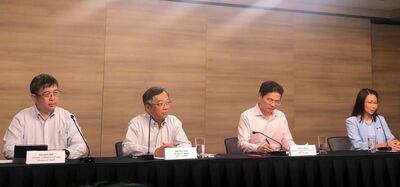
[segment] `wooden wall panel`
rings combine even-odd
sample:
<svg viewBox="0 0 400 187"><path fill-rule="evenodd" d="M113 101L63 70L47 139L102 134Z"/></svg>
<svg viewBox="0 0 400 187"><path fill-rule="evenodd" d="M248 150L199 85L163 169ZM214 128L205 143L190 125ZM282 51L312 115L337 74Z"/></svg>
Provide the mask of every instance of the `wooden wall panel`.
<svg viewBox="0 0 400 187"><path fill-rule="evenodd" d="M124 139L129 121L138 114L145 113L142 101L142 95L147 88L154 86L160 86L168 89L173 103L171 114L175 115L183 122L184 128L189 138L193 142L193 137L203 134L204 125L205 91L205 19L202 7L191 5L166 2L142 1L119 1L109 5L107 23L107 36L105 76L102 148L102 155L114 155L113 143Z"/></svg>
<svg viewBox="0 0 400 187"><path fill-rule="evenodd" d="M179 117L184 123L184 128L192 143L195 136L206 136L207 152L224 153L223 138L237 135L237 124L241 113L256 104L258 88L263 80L277 80L285 89L281 110L285 112L296 143L315 143L317 135L345 135L344 121L350 112L359 88L375 86L382 95L381 113L386 116L395 135L399 135L398 126L399 100L398 63L399 29L395 26L374 25L372 29L368 20L345 17L314 15L246 8L239 8L182 3L156 0L86 1L52 1L48 0L30 1L0 1L0 71L4 78L0 80L0 135L7 128L13 115L21 109L32 105L29 97L28 86L33 76L42 72L49 72L57 77L64 91L61 105L76 115L91 146L94 156L114 156L114 142L124 139L129 119L144 112L141 96L146 89L152 86L166 87L170 91L173 104L171 113Z"/></svg>
<svg viewBox="0 0 400 187"><path fill-rule="evenodd" d="M100 156L100 143L99 139L101 126L102 88L104 54L104 1L93 1L79 2L42 0L40 1L4 1L0 2L0 56L0 72L3 77L0 81L1 88L0 111L0 134L3 135L12 118L16 113L24 108L32 106L29 91L29 85L33 76L43 72L50 73L57 78L63 92L60 105L75 114L92 148L93 155Z"/></svg>
<svg viewBox="0 0 400 187"><path fill-rule="evenodd" d="M293 41L291 24L292 16L293 15L254 9L248 10L233 8L227 8L209 7L207 17L207 58L206 81L206 129L205 133L207 141L207 151L224 153L224 149L223 138L228 137L237 136L237 126L241 113L249 108L254 107L257 101L258 92L260 84L266 80L275 80L284 86L285 90L282 109L287 116L289 121L293 122L293 72L290 65L293 60Z"/></svg>
<svg viewBox="0 0 400 187"><path fill-rule="evenodd" d="M294 103L295 113L295 122L294 136L297 143L316 143L318 135L332 136L343 135L347 135L346 129L344 121L350 115L356 94L360 88L371 86L371 61L370 38L370 24L368 20L335 17L331 16L322 16L299 14L295 16L294 28L295 32L295 51L293 64L295 67L295 79L293 80L295 85Z"/></svg>
<svg viewBox="0 0 400 187"><path fill-rule="evenodd" d="M207 45L207 88L206 123L207 129L212 129L207 133L210 151L215 152L221 152L223 146L221 137L233 136L237 133L236 129L238 118L241 112L255 104L257 91L260 83L264 80L272 79L282 83L285 88L284 102L281 109L285 112L293 135L297 143L315 143L315 137L319 135L346 135L344 120L350 113L355 95L360 88L371 85L371 59L369 31L370 25L367 20L311 15L269 12L253 10L214 8L209 8L209 15ZM228 114L226 106L229 106Z"/></svg>
<svg viewBox="0 0 400 187"><path fill-rule="evenodd" d="M400 26L392 25L379 25L373 24L371 29L372 51L372 67L373 87L377 90L380 95L380 100L379 111L386 119L393 134L399 139L400 137L400 71Z"/></svg>

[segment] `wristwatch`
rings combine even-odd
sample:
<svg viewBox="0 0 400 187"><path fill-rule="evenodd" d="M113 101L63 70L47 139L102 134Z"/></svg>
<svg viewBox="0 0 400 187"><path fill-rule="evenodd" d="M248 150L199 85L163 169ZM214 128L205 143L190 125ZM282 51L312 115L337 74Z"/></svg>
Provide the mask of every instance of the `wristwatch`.
<svg viewBox="0 0 400 187"><path fill-rule="evenodd" d="M65 159L69 159L70 152L68 151L70 150L64 149L65 153Z"/></svg>

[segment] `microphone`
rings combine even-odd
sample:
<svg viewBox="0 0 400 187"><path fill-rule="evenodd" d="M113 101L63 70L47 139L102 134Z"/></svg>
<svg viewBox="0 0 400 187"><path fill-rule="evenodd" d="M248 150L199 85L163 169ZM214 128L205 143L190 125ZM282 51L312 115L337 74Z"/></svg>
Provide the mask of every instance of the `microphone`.
<svg viewBox="0 0 400 187"><path fill-rule="evenodd" d="M88 163L93 163L95 161L93 157L90 156L90 149L88 144L79 128L76 122L75 118L73 114L70 115L70 116L74 123L81 137L86 145L87 149L88 149L88 153L86 157L80 159L81 162Z"/></svg>
<svg viewBox="0 0 400 187"><path fill-rule="evenodd" d="M380 125L384 134L385 138L385 139L387 146L383 147L376 148L380 151L391 151L392 149L389 145L386 134L381 121L378 115L377 117L380 123Z"/></svg>
<svg viewBox="0 0 400 187"><path fill-rule="evenodd" d="M150 154L150 134L151 126L151 122L152 118L154 120L152 116L149 113L150 117L148 127L148 149L147 153L143 155L137 156L137 158L140 158L144 160L152 160L154 159L154 155Z"/></svg>
<svg viewBox="0 0 400 187"><path fill-rule="evenodd" d="M278 151L267 152L272 155L274 155L287 156L286 151L282 150L283 145L278 141L261 132L256 131L252 131L252 134L260 134L264 136L265 137L267 138L265 139L268 144L269 144L271 143L267 140L269 139L279 144L280 146L280 150Z"/></svg>

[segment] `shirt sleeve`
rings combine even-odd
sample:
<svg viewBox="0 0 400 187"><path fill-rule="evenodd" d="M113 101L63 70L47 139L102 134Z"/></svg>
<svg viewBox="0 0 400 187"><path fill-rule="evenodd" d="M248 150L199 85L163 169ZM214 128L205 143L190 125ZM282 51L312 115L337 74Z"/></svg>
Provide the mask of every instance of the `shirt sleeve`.
<svg viewBox="0 0 400 187"><path fill-rule="evenodd" d="M282 138L281 143L283 147L283 149L289 150L289 148L291 145L295 145L295 141L294 143L293 138L292 136L288 125L286 117L284 115L283 120Z"/></svg>
<svg viewBox="0 0 400 187"><path fill-rule="evenodd" d="M378 123L382 122L383 129L385 134L383 135L387 137L384 137L388 139L385 141L390 141L395 139L395 137L391 132L390 128L389 128L387 123L384 117L382 116L377 116L378 119L376 119L381 121Z"/></svg>
<svg viewBox="0 0 400 187"><path fill-rule="evenodd" d="M67 123L69 123L70 124L66 125L68 127L67 140L67 145L66 149L70 152L69 159L73 159L80 158L87 155L88 154L88 150L86 145L83 139L84 138L83 133L77 121L76 122L76 127L73 121L68 116ZM82 133L82 137L79 133L77 127Z"/></svg>
<svg viewBox="0 0 400 187"><path fill-rule="evenodd" d="M350 138L351 143L355 150L367 150L368 148L368 143L362 140L362 138L359 132L358 124L360 124L357 122L357 118L349 118L345 120L349 140Z"/></svg>
<svg viewBox="0 0 400 187"><path fill-rule="evenodd" d="M8 159L12 159L14 155L14 146L17 145L22 144L23 140L23 124L20 124L23 122L16 117L14 117L11 122L10 125L6 131L6 132L3 139L4 143L3 149L3 153L4 157Z"/></svg>
<svg viewBox="0 0 400 187"><path fill-rule="evenodd" d="M259 145L250 143L251 133L250 123L248 119L244 113L242 113L239 121L238 128L238 146L245 152L256 152Z"/></svg>
<svg viewBox="0 0 400 187"><path fill-rule="evenodd" d="M139 141L140 136L142 136L139 131L138 126L141 125L138 120L134 120L136 119L129 121L129 124L125 139L122 144L123 144L123 156L136 155L134 156L146 154L148 150L148 146L141 145ZM149 147L151 148L149 150L152 155L154 152L155 148Z"/></svg>
<svg viewBox="0 0 400 187"><path fill-rule="evenodd" d="M176 135L173 144L177 146L178 147L192 147L191 143L188 139L184 131L182 126L182 122L177 119L177 124Z"/></svg>

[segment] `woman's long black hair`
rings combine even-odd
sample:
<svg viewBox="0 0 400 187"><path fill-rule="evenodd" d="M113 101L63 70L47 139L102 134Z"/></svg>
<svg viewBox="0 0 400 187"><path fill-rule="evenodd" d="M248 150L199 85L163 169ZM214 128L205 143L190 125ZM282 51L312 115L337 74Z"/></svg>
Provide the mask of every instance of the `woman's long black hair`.
<svg viewBox="0 0 400 187"><path fill-rule="evenodd" d="M370 94L375 95L378 101L379 101L378 93L374 90L369 88L364 88L360 90L358 94L354 105L353 110L351 115L354 116L362 115L361 116L361 120L359 121L362 121L364 112L365 104L364 105L366 97ZM373 113L372 118L372 119L375 123L376 119L377 114L378 116L377 110Z"/></svg>

